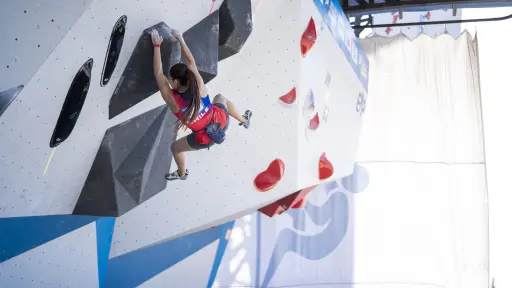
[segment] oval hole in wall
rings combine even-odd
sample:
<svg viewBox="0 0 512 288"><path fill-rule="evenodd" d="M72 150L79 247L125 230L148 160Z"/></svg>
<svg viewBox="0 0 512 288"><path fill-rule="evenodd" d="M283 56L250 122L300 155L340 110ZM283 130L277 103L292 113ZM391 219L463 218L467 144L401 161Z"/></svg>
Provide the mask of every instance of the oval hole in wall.
<svg viewBox="0 0 512 288"><path fill-rule="evenodd" d="M127 16L123 15L118 19L113 28L109 42L102 73L101 82L102 87L108 84L117 64L122 47L124 38L127 20Z"/></svg>
<svg viewBox="0 0 512 288"><path fill-rule="evenodd" d="M91 72L93 65L93 59L89 58L80 68L73 80L67 94L52 136L50 142L50 147L53 148L65 141L71 133L77 121L86 98L89 89L91 77Z"/></svg>

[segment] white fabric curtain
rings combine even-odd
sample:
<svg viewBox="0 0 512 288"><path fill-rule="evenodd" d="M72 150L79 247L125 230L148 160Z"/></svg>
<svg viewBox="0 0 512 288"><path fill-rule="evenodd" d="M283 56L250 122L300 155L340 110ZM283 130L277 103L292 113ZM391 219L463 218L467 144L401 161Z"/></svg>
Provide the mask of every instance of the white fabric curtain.
<svg viewBox="0 0 512 288"><path fill-rule="evenodd" d="M369 98L364 123L359 155L361 161L407 161L461 163L484 163L483 135L476 49L476 44L467 33L463 33L456 41L450 35L442 35L435 38L422 35L412 41L402 35L391 38L378 37L365 39L362 44L371 60Z"/></svg>
<svg viewBox="0 0 512 288"><path fill-rule="evenodd" d="M457 39L444 35L432 38L423 34L412 40L402 35L388 38L378 36L362 40L362 44L370 60L370 85L357 159L360 164L367 169L370 178L368 189L354 197L354 283L398 283L431 287L486 287L488 283L488 227L487 192L477 52L477 41L466 32Z"/></svg>

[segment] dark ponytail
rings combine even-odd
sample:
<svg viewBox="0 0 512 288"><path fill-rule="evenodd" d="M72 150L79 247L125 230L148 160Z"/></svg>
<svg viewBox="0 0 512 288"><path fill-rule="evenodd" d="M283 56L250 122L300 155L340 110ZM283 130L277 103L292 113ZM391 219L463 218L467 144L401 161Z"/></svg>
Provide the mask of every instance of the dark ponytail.
<svg viewBox="0 0 512 288"><path fill-rule="evenodd" d="M194 74L186 65L182 63L174 64L170 69L170 77L178 81L181 86L188 87L189 93L191 99L183 99L189 102L188 107L183 114L183 116L179 119L181 122L179 128L187 125L194 121L197 117L200 109L201 103L201 96L199 93L199 89L198 84L196 78Z"/></svg>

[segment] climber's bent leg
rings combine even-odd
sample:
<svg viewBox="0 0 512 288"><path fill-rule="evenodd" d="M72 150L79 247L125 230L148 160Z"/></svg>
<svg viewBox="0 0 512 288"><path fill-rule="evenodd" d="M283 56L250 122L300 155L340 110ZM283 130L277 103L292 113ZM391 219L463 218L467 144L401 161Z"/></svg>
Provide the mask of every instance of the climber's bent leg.
<svg viewBox="0 0 512 288"><path fill-rule="evenodd" d="M175 172L169 173L165 176L167 180L175 180L179 179L182 180L186 180L188 176L188 170L186 169L185 156L185 152L190 151L196 150L190 146L187 140L187 136L179 139L172 143L171 147L171 151L178 168Z"/></svg>
<svg viewBox="0 0 512 288"><path fill-rule="evenodd" d="M250 119L252 116L252 111L248 110L242 115L239 113L233 103L221 94L219 94L214 97L213 102L214 106L216 104L222 104L226 108L229 115L234 118L240 122L240 125L245 126L243 127L248 128L250 124Z"/></svg>

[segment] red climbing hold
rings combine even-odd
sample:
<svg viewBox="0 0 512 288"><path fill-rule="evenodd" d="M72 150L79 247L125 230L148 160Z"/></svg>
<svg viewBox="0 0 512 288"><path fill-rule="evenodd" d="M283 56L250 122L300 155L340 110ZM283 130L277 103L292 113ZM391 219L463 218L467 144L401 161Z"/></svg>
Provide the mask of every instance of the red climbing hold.
<svg viewBox="0 0 512 288"><path fill-rule="evenodd" d="M281 101L287 104L291 104L295 102L296 98L296 88L294 87L291 91L284 95L279 98Z"/></svg>
<svg viewBox="0 0 512 288"><path fill-rule="evenodd" d="M328 178L332 176L334 171L332 163L328 160L325 153L322 153L322 154L319 161L319 179L322 180L328 179Z"/></svg>
<svg viewBox="0 0 512 288"><path fill-rule="evenodd" d="M254 186L258 191L262 192L266 192L274 188L277 184L282 178L284 174L285 167L284 162L280 159L274 159L270 164L266 170L260 173L255 177L254 182Z"/></svg>
<svg viewBox="0 0 512 288"><path fill-rule="evenodd" d="M314 130L316 130L319 126L320 122L318 113L315 113L315 115L311 120L310 118L309 125L309 129Z"/></svg>
<svg viewBox="0 0 512 288"><path fill-rule="evenodd" d="M272 217L276 215L280 215L290 209L295 209L302 208L306 205L307 201L307 197L310 192L317 186L315 185L298 191L292 194L278 200L262 208L258 209L258 211L268 216L268 217Z"/></svg>
<svg viewBox="0 0 512 288"><path fill-rule="evenodd" d="M302 56L305 57L306 55L313 46L316 40L317 36L315 24L313 18L310 18L310 20L307 27L302 36L301 42L300 43Z"/></svg>

